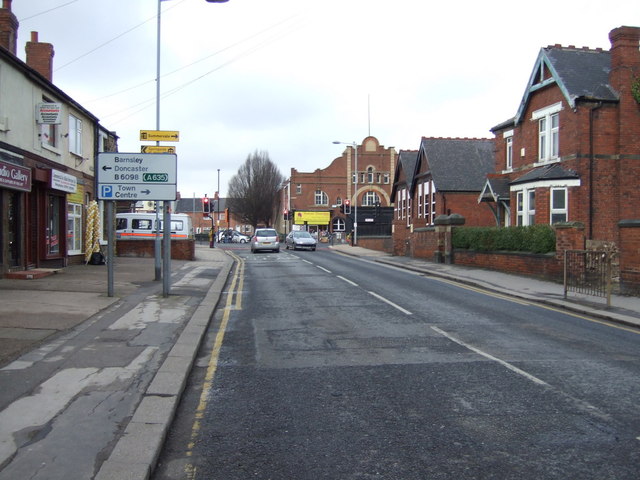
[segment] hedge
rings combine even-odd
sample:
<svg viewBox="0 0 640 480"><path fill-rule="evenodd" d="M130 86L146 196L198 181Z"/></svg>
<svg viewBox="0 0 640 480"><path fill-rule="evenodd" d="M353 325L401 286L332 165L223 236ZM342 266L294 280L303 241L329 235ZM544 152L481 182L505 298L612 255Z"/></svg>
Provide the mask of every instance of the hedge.
<svg viewBox="0 0 640 480"><path fill-rule="evenodd" d="M555 230L549 225L534 225L532 226L492 227L458 227L453 229L452 236L452 243L454 248L482 251L510 251L534 253L547 253L555 251L556 245Z"/></svg>

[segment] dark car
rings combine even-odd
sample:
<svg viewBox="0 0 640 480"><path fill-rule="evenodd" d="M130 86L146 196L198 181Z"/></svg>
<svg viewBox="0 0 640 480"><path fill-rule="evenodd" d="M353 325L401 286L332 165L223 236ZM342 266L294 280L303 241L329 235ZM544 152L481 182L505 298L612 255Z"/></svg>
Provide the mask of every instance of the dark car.
<svg viewBox="0 0 640 480"><path fill-rule="evenodd" d="M316 250L317 242L315 238L307 231L293 231L286 236L285 243L285 249L293 248L293 250L302 249L308 249L314 251Z"/></svg>

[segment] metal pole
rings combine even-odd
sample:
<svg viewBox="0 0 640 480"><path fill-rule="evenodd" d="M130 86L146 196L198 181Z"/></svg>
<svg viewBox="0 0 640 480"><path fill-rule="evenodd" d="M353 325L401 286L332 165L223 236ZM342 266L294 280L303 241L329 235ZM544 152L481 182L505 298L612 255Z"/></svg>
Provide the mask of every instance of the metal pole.
<svg viewBox="0 0 640 480"><path fill-rule="evenodd" d="M171 266L171 225L170 202L166 201L165 200L164 205L163 220L164 218L163 233L164 250L163 253L163 296L166 297L170 294Z"/></svg>
<svg viewBox="0 0 640 480"><path fill-rule="evenodd" d="M359 176L358 169L358 147L356 142L352 142L355 150L355 179L354 212L354 232L353 245L356 246L357 244L357 238L358 216L357 212L358 206L358 174Z"/></svg>
<svg viewBox="0 0 640 480"><path fill-rule="evenodd" d="M108 297L114 297L114 277L115 255L115 250L114 245L115 241L114 226L114 201L106 201L107 213L107 239L108 243L107 248L107 259L108 281Z"/></svg>
<svg viewBox="0 0 640 480"><path fill-rule="evenodd" d="M216 225L218 224L219 220L219 208L221 196L220 193L220 169L217 169L217 189L216 210ZM221 230L218 227L217 231Z"/></svg>
<svg viewBox="0 0 640 480"><path fill-rule="evenodd" d="M157 47L156 58L157 62L156 69L156 130L160 130L160 83L161 35L161 0L158 0L157 15ZM159 224L160 210L160 206L157 200L155 205L156 219L156 231L154 247L155 271L154 279L158 282L161 278L161 240ZM159 141L155 143L159 146Z"/></svg>

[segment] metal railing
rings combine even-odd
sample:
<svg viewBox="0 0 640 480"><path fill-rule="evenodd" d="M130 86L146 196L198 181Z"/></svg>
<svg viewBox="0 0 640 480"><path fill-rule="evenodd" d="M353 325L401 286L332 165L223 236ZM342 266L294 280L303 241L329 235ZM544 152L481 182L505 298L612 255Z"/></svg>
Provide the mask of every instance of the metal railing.
<svg viewBox="0 0 640 480"><path fill-rule="evenodd" d="M609 252L604 251L586 250L565 250L564 255L564 298L566 299L569 291L581 294L596 296L606 298L607 307L611 307L612 275L612 259L613 255Z"/></svg>

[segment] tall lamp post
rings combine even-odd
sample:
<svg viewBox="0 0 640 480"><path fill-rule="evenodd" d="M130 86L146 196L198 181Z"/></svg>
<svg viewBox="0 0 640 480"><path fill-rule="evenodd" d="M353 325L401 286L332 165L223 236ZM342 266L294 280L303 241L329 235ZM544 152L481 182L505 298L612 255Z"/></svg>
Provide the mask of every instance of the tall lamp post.
<svg viewBox="0 0 640 480"><path fill-rule="evenodd" d="M164 238L164 259L163 294L165 297L169 295L170 283L170 219L169 202L165 201L163 206ZM160 130L160 108L161 48L161 4L163 0L157 0L157 53L156 84L156 130ZM155 280L158 281L161 277L161 246L159 228L156 228L155 249L154 253L155 261ZM159 204L156 200L156 226L159 227L158 221L160 208ZM229 0L205 0L209 3L225 3Z"/></svg>
<svg viewBox="0 0 640 480"><path fill-rule="evenodd" d="M358 217L357 213L358 203L358 146L356 142L349 142L333 141L333 144L338 144L349 145L353 147L355 153L354 160L354 194L354 211L353 246L357 245L357 235Z"/></svg>

